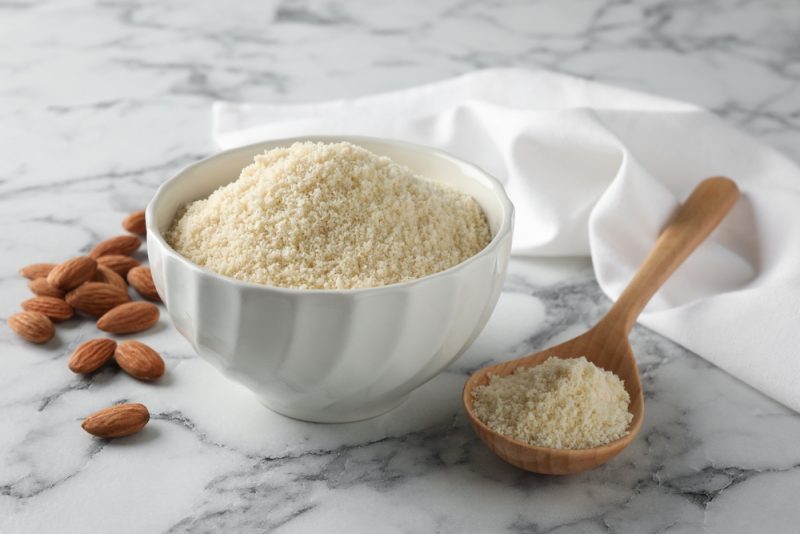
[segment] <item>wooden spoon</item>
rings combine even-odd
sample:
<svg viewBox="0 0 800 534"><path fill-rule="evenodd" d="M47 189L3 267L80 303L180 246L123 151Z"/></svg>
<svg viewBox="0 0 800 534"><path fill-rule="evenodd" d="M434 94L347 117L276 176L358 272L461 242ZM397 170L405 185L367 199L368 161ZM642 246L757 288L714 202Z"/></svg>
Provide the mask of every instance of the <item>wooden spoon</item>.
<svg viewBox="0 0 800 534"><path fill-rule="evenodd" d="M481 369L473 374L465 384L462 400L469 420L482 441L501 458L522 469L543 474L572 474L597 467L615 456L631 443L641 428L643 417L643 398L637 366L628 339L628 334L645 305L675 270L721 221L738 199L739 193L736 183L727 178L715 177L701 181L663 232L631 281L603 319L589 331L571 340L525 357ZM585 357L599 367L613 372L622 379L631 400L629 409L633 416L628 433L623 437L606 445L585 449L559 449L535 446L493 431L477 418L473 410L473 392L476 386L487 384L490 375L508 375L518 368L535 366L551 356L566 358Z"/></svg>

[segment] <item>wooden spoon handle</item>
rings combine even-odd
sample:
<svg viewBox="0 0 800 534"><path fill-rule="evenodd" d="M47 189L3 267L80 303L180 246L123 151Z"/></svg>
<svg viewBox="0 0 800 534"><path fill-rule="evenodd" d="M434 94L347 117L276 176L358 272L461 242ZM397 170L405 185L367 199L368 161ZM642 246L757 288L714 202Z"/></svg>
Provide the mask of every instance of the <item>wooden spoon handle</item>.
<svg viewBox="0 0 800 534"><path fill-rule="evenodd" d="M715 177L706 179L699 183L659 237L650 253L645 259L631 281L600 324L611 329L622 327L626 335L645 306L656 292L677 268L718 225L739 198L739 189L734 181L724 177Z"/></svg>

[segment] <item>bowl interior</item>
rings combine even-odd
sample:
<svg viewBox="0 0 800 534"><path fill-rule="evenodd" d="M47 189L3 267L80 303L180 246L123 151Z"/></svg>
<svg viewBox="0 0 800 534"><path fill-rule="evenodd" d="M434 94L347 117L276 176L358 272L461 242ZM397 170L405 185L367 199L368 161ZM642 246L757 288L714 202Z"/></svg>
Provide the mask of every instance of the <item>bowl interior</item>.
<svg viewBox="0 0 800 534"><path fill-rule="evenodd" d="M254 156L271 148L289 145L297 141L321 141L326 142L347 141L365 148L379 155L387 156L396 162L408 167L417 174L434 181L446 184L474 198L485 212L493 238L511 224L511 204L499 183L477 167L456 158L444 152L406 142L357 136L315 136L268 141L226 151L189 166L164 185L155 196L147 217L151 227L160 237L169 227L178 209L186 203L207 197L216 189L237 179L241 170L253 161Z"/></svg>

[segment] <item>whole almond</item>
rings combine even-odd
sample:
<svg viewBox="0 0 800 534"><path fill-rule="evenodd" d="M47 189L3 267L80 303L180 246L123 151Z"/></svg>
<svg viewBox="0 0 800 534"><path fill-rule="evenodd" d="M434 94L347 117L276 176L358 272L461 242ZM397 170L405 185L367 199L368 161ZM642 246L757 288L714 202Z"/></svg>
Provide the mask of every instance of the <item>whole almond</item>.
<svg viewBox="0 0 800 534"><path fill-rule="evenodd" d="M37 278L29 281L28 284L29 289L37 296L46 296L59 298L63 298L65 294L64 291L53 286L44 278Z"/></svg>
<svg viewBox="0 0 800 534"><path fill-rule="evenodd" d="M137 403L116 405L96 412L88 416L81 425L85 431L95 436L103 438L115 438L130 435L142 430L150 418L149 412L144 405Z"/></svg>
<svg viewBox="0 0 800 534"><path fill-rule="evenodd" d="M99 317L115 307L130 301L130 299L127 291L113 285L100 282L86 282L66 295L66 302L77 310L92 316Z"/></svg>
<svg viewBox="0 0 800 534"><path fill-rule="evenodd" d="M66 320L72 317L74 312L71 306L62 299L54 297L42 296L38 296L22 302L21 306L23 310L42 313L53 321L61 321Z"/></svg>
<svg viewBox="0 0 800 534"><path fill-rule="evenodd" d="M109 284L119 288L127 293L128 289L127 283L123 277L104 265L99 265L91 281Z"/></svg>
<svg viewBox="0 0 800 534"><path fill-rule="evenodd" d="M128 256L134 253L141 246L141 238L131 235L119 235L100 242L90 251L90 256L95 259L107 255L123 255Z"/></svg>
<svg viewBox="0 0 800 534"><path fill-rule="evenodd" d="M31 280L39 278L45 278L56 265L53 263L34 263L24 267L19 271L20 275Z"/></svg>
<svg viewBox="0 0 800 534"><path fill-rule="evenodd" d="M120 305L112 309L98 319L96 326L101 330L114 334L124 334L141 332L148 329L157 323L160 315L158 307L154 304L142 301L136 301Z"/></svg>
<svg viewBox="0 0 800 534"><path fill-rule="evenodd" d="M142 380L153 380L162 376L165 371L165 365L163 360L157 352L147 345L141 342L132 340L119 343L115 351L114 356L117 363L126 373L135 378Z"/></svg>
<svg viewBox="0 0 800 534"><path fill-rule="evenodd" d="M143 297L149 300L157 302L161 302L161 299L156 289L152 276L151 269L145 266L138 266L133 268L128 272L127 277L128 283Z"/></svg>
<svg viewBox="0 0 800 534"><path fill-rule="evenodd" d="M66 261L53 268L47 276L48 283L57 288L66 291L74 288L93 277L97 267L96 260L86 256L80 256Z"/></svg>
<svg viewBox="0 0 800 534"><path fill-rule="evenodd" d="M51 320L46 316L40 312L28 311L24 311L12 315L8 319L8 325L14 332L25 339L34 343L46 343L55 336L55 329Z"/></svg>
<svg viewBox="0 0 800 534"><path fill-rule="evenodd" d="M117 345L115 341L111 339L103 339L100 338L88 340L77 347L69 359L68 364L70 370L76 373L90 373L98 369L111 359L114 354Z"/></svg>
<svg viewBox="0 0 800 534"><path fill-rule="evenodd" d="M145 210L137 211L130 214L123 220L122 225L125 230L134 234L144 235L146 233Z"/></svg>
<svg viewBox="0 0 800 534"><path fill-rule="evenodd" d="M107 267L122 277L125 278L129 270L134 267L141 265L137 260L129 256L123 255L113 254L111 255L106 255L102 256L97 259L98 264Z"/></svg>

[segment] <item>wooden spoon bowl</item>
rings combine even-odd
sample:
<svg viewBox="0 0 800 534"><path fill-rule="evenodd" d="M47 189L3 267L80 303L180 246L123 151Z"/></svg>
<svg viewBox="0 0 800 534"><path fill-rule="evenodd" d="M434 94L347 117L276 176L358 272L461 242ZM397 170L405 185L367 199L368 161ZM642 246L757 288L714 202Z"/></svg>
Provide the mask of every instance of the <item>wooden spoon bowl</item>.
<svg viewBox="0 0 800 534"><path fill-rule="evenodd" d="M599 323L584 334L558 345L528 356L481 369L471 375L464 387L462 399L467 416L480 439L494 452L504 460L524 470L546 474L572 474L594 468L606 462L624 450L635 438L641 427L644 415L644 401L636 362L628 340L628 334L640 312L655 293L674 271L720 222L735 203L739 195L737 185L728 178L717 177L704 180L695 189L664 231L632 280L606 315ZM504 376L513 373L517 368L537 366L551 356L568 359L583 356L600 368L613 372L622 380L631 400L629 410L633 417L626 435L605 445L583 449L560 449L536 446L499 433L491 429L476 416L473 409L473 393L476 387L487 384L491 375Z"/></svg>
<svg viewBox="0 0 800 534"><path fill-rule="evenodd" d="M606 462L618 454L633 441L641 426L644 414L643 397L638 371L631 348L626 339L612 350L605 344L605 331L596 327L578 337L543 351L515 360L482 369L471 375L463 390L463 401L469 420L481 440L495 453L509 463L524 470L546 474L570 474L594 468ZM518 367L531 367L539 364L552 356L563 358L575 358L583 356L599 367L613 372L622 380L631 400L629 410L633 416L627 435L606 445L585 449L559 449L536 446L493 431L474 414L472 393L477 386L486 385L491 374L503 376L513 373Z"/></svg>

